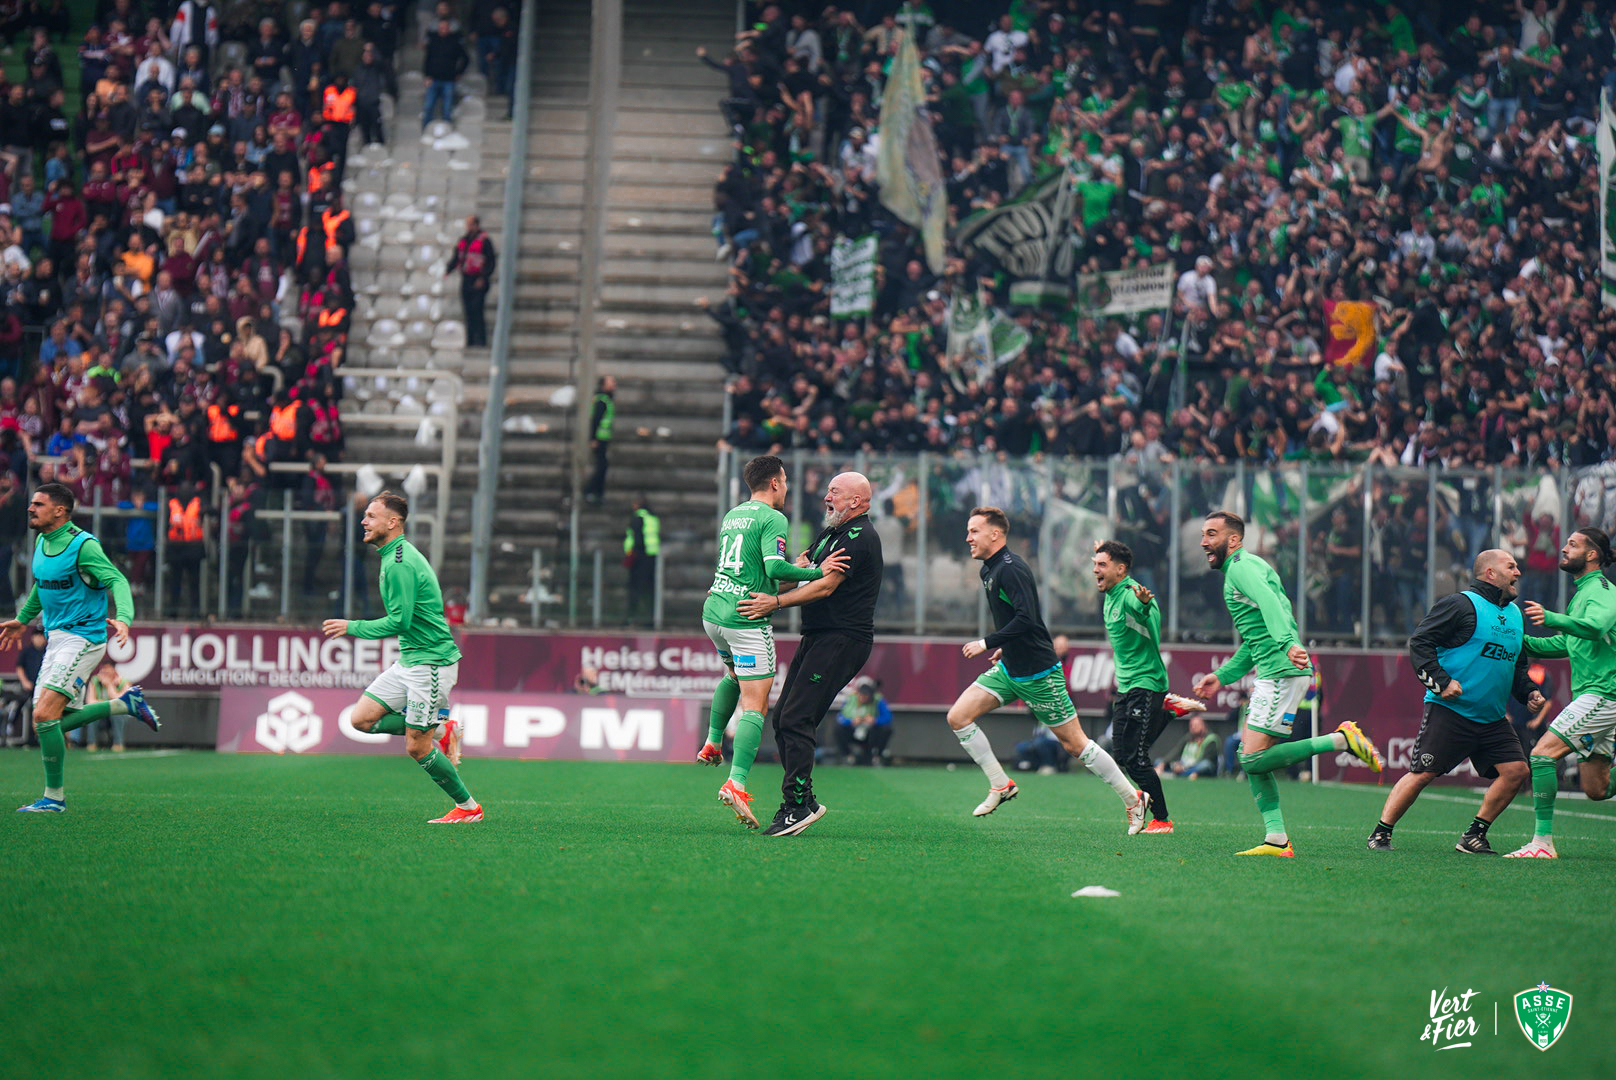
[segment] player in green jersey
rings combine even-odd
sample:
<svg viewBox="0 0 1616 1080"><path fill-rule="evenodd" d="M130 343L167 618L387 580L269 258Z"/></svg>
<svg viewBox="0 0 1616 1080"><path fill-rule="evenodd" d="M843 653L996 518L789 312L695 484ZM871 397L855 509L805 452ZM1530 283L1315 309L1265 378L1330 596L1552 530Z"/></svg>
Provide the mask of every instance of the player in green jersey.
<svg viewBox="0 0 1616 1080"><path fill-rule="evenodd" d="M1148 834L1174 833L1160 777L1153 765L1149 751L1173 717L1204 710L1205 704L1176 694L1167 694L1168 678L1161 651L1161 611L1151 591L1131 577L1133 554L1129 546L1113 539L1094 544L1093 573L1103 597L1103 619L1113 651L1117 691L1111 711L1114 756L1138 788L1151 796L1152 821L1141 830Z"/></svg>
<svg viewBox="0 0 1616 1080"><path fill-rule="evenodd" d="M448 814L429 823L457 824L483 821L484 807L471 797L445 747L436 741L447 737L450 721L449 697L456 682L461 654L447 622L439 582L428 560L404 536L409 507L406 498L385 490L369 502L362 520L363 541L376 547L381 557L380 592L387 616L374 620L326 619L321 628L327 637L351 636L367 640L398 636L401 658L369 684L353 711L350 721L356 730L406 736L406 751L456 804Z"/></svg>
<svg viewBox="0 0 1616 1080"><path fill-rule="evenodd" d="M748 828L758 828L746 784L761 742L764 718L775 673L775 644L768 616L758 619L742 615L736 606L756 593L778 596L779 582L817 581L827 574L846 571L850 560L839 552L817 566L795 565L787 556L787 519L781 511L786 504L788 480L781 458L766 455L749 460L742 473L752 497L727 512L720 527L715 577L702 609L703 625L729 672L719 683L711 706L709 735L697 759L701 764L721 765L723 736L738 701L743 709L734 739L730 774L718 796Z"/></svg>
<svg viewBox="0 0 1616 1080"><path fill-rule="evenodd" d="M29 524L39 535L33 555L34 586L15 619L0 624L0 648L14 648L29 623L40 614L47 637L46 653L33 692L33 721L39 740L45 775L45 789L42 798L18 808L19 812L61 813L66 811L64 780L67 732L115 715L133 715L155 732L160 726L158 716L146 702L141 687L133 687L114 700L87 705L84 698L88 682L104 656L110 629L120 646L127 644L134 611L130 586L121 571L109 560L96 537L71 523L75 500L71 490L60 483L45 483L35 490L28 507ZM108 594L115 608L114 617L108 618Z"/></svg>
<svg viewBox="0 0 1616 1080"><path fill-rule="evenodd" d="M1246 774L1267 830L1264 842L1238 854L1295 857L1281 811L1275 771L1315 755L1348 750L1379 773L1384 767L1379 752L1353 721L1344 722L1332 734L1290 741L1297 708L1309 686L1312 667L1308 652L1300 643L1292 606L1274 569L1255 554L1243 550L1245 523L1237 514L1219 510L1206 516L1201 544L1211 568L1225 573L1224 598L1241 641L1235 654L1215 672L1202 676L1192 692L1205 700L1225 686L1244 678L1255 665L1257 674L1248 702L1239 761Z"/></svg>
<svg viewBox="0 0 1616 1080"><path fill-rule="evenodd" d="M1599 802L1616 795L1612 774L1612 756L1616 749L1616 623L1616 589L1603 571L1615 561L1609 537L1600 529L1589 527L1573 532L1562 549L1559 569L1575 578L1574 593L1565 615L1557 614L1532 601L1524 604L1525 617L1534 625L1560 631L1552 636L1523 638L1524 652L1537 657L1569 657L1572 671L1572 701L1561 711L1530 752L1530 766L1536 823L1532 839L1505 858L1558 858L1551 832L1559 783L1559 763L1568 753L1580 756L1579 775L1584 795Z"/></svg>

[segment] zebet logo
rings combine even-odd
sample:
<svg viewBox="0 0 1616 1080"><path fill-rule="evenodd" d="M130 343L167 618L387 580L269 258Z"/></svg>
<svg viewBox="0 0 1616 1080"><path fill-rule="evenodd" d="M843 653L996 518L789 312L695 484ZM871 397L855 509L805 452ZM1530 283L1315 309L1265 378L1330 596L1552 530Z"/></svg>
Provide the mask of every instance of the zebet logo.
<svg viewBox="0 0 1616 1080"><path fill-rule="evenodd" d="M1546 1051L1561 1037L1568 1023L1572 1007L1572 995L1541 982L1537 987L1514 994L1516 1017L1521 1029L1531 1043L1540 1050Z"/></svg>
<svg viewBox="0 0 1616 1080"><path fill-rule="evenodd" d="M264 713L258 716L256 726L256 741L264 748L278 754L303 752L318 746L321 740L323 724L321 717L313 711L313 703L301 694L294 691L278 695L268 702Z"/></svg>

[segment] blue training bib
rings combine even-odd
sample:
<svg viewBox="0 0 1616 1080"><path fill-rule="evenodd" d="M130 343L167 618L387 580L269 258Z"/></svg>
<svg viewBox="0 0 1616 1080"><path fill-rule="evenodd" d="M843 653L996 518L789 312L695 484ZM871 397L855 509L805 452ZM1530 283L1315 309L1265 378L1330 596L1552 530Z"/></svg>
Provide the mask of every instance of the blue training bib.
<svg viewBox="0 0 1616 1080"><path fill-rule="evenodd" d="M1424 700L1439 704L1466 718L1479 723L1492 723L1503 719L1514 683L1514 673L1524 637L1522 612L1514 603L1500 608L1472 590L1462 593L1474 606L1476 618L1475 628L1469 640L1457 647L1437 650L1443 669L1462 686L1461 696L1444 700L1438 692L1428 691Z"/></svg>

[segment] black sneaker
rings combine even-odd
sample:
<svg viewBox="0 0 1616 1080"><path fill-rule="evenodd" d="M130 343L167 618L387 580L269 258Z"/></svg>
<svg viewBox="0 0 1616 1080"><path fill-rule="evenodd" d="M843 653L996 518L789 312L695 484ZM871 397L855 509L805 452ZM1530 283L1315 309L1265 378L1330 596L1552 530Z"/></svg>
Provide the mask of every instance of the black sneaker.
<svg viewBox="0 0 1616 1080"><path fill-rule="evenodd" d="M1374 851L1388 851L1394 849L1391 834L1375 832L1369 836L1367 843L1368 849Z"/></svg>
<svg viewBox="0 0 1616 1080"><path fill-rule="evenodd" d="M764 835L779 837L799 834L826 814L828 807L815 801L799 806L789 808L781 807L770 826L764 831Z"/></svg>
<svg viewBox="0 0 1616 1080"><path fill-rule="evenodd" d="M1480 855L1499 855L1490 845L1486 836L1482 834L1465 833L1456 845L1456 850L1465 853Z"/></svg>

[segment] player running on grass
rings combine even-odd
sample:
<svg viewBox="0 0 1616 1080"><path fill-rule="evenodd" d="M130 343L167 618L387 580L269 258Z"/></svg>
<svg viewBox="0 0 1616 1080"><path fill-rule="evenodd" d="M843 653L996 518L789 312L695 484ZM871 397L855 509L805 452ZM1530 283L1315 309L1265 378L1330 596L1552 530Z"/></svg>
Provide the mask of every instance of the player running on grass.
<svg viewBox="0 0 1616 1080"><path fill-rule="evenodd" d="M75 499L69 487L48 482L38 487L28 503L29 525L39 534L32 559L34 586L15 619L0 624L0 648L14 648L31 619L40 614L47 637L46 653L33 692L33 722L38 736L45 773L43 797L17 809L21 812L61 813L66 811L64 783L67 732L115 715L132 715L154 731L160 729L159 717L146 702L141 687L134 686L114 700L85 705L85 688L105 655L109 626L120 646L127 644L134 613L130 586L121 571L109 560L96 537L71 523ZM111 593L116 614L108 619L107 596Z"/></svg>
<svg viewBox="0 0 1616 1080"><path fill-rule="evenodd" d="M1135 788L1110 755L1086 736L1067 689L1064 673L1041 614L1037 586L1027 562L1007 551L1008 517L997 507L976 507L969 516L966 540L973 558L982 561L981 578L996 629L992 634L962 646L965 659L986 655L993 666L965 689L946 716L962 746L988 777L991 791L972 814L984 817L1018 795L1018 786L1007 776L976 721L996 708L1021 700L1079 762L1110 785L1127 808L1128 834L1137 834L1145 825L1150 796Z"/></svg>
<svg viewBox="0 0 1616 1080"><path fill-rule="evenodd" d="M1532 624L1560 631L1552 637L1524 637L1525 653L1539 657L1570 657L1573 700L1563 709L1533 747L1529 761L1536 823L1532 838L1525 846L1507 854L1506 858L1558 858L1551 832L1559 783L1559 761L1569 753L1581 757L1579 775L1583 791L1590 800L1602 801L1616 795L1612 777L1613 738L1616 734L1616 620L1616 590L1603 571L1615 561L1608 536L1602 530L1589 527L1573 532L1562 550L1559 568L1575 578L1574 593L1564 616L1531 601L1524 605L1526 617Z"/></svg>
<svg viewBox="0 0 1616 1080"><path fill-rule="evenodd" d="M709 735L697 759L701 764L721 765L723 734L739 701L743 711L737 726L729 775L718 796L748 828L758 828L746 784L761 742L765 714L776 669L775 643L769 618L755 619L740 614L736 606L756 592L777 596L780 581L813 581L848 568L849 558L838 551L816 567L794 565L787 557L787 519L781 511L786 503L789 482L781 458L766 455L749 460L742 472L752 497L727 512L719 528L717 570L702 611L704 630L716 647L729 673L718 682L711 709Z"/></svg>
<svg viewBox="0 0 1616 1080"><path fill-rule="evenodd" d="M1103 598L1103 619L1114 654L1117 692L1112 704L1113 742L1118 760L1134 783L1149 796L1153 819L1142 831L1151 834L1174 833L1160 777L1150 758L1150 749L1173 717L1205 710L1204 703L1167 692L1168 679L1160 641L1161 612L1150 590L1130 576L1133 554L1128 546L1112 539L1094 544L1093 573Z"/></svg>
<svg viewBox="0 0 1616 1080"><path fill-rule="evenodd" d="M449 698L456 682L461 655L447 622L439 582L428 560L403 536L409 509L406 498L384 490L368 503L362 522L363 541L376 547L381 557L380 592L387 615L375 620L326 619L321 628L327 637L351 636L367 640L398 636L401 658L371 682L353 711L351 721L357 730L406 736L406 751L456 804L448 814L429 823L444 824L482 822L485 809L470 795L449 755ZM439 733L445 741L434 744Z"/></svg>
<svg viewBox="0 0 1616 1080"><path fill-rule="evenodd" d="M1384 768L1380 753L1353 721L1343 722L1333 734L1289 742L1297 709L1310 685L1312 669L1309 655L1300 643L1292 606L1276 572L1262 558L1243 550L1245 522L1237 514L1219 510L1206 516L1201 545L1211 567L1225 574L1224 598L1241 641L1235 654L1215 672L1202 677L1192 690L1197 697L1210 698L1222 687L1245 677L1255 664L1258 675L1250 695L1238 759L1247 776L1267 831L1263 843L1237 854L1295 857L1280 808L1276 771L1315 755L1348 750L1378 773Z"/></svg>

